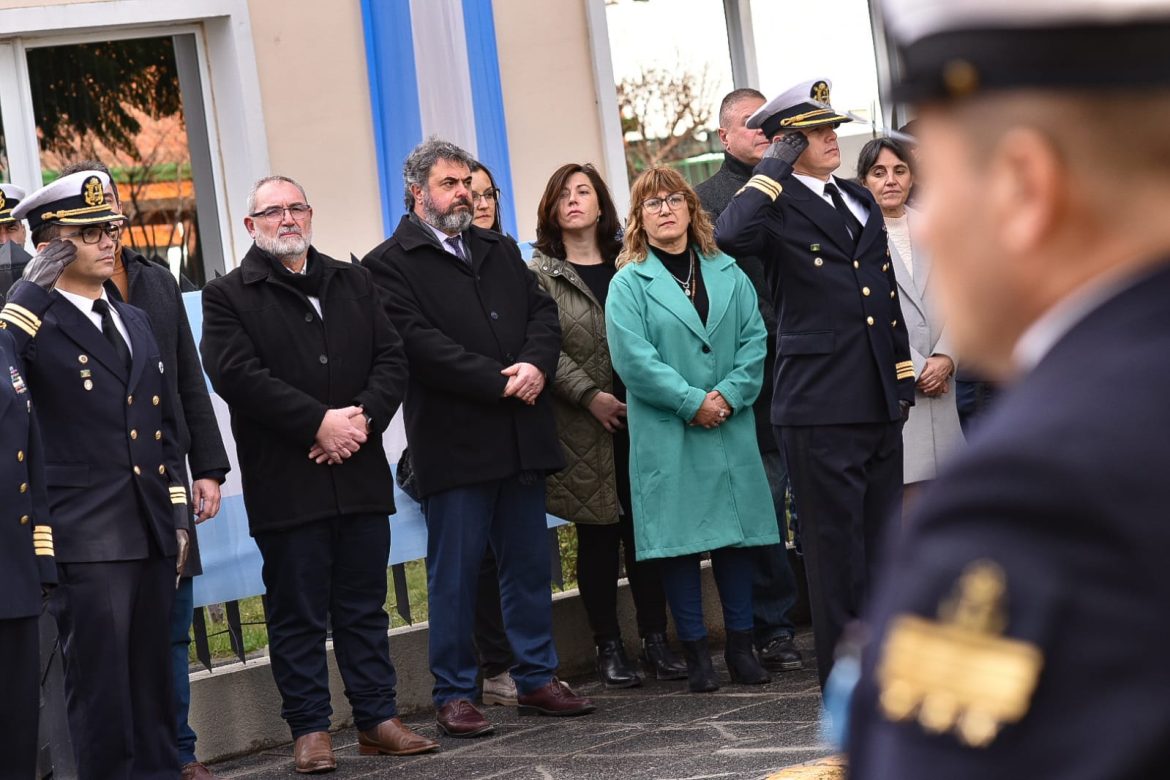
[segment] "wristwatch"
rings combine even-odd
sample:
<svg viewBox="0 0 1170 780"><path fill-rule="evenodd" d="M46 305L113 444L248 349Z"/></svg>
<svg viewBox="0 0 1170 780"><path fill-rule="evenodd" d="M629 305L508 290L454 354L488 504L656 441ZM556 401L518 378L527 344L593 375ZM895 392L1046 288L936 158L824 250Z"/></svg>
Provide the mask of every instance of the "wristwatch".
<svg viewBox="0 0 1170 780"><path fill-rule="evenodd" d="M372 432L375 430L374 425L374 420L372 416L367 413L366 414L363 409L363 416L365 420L367 425L368 431Z"/></svg>

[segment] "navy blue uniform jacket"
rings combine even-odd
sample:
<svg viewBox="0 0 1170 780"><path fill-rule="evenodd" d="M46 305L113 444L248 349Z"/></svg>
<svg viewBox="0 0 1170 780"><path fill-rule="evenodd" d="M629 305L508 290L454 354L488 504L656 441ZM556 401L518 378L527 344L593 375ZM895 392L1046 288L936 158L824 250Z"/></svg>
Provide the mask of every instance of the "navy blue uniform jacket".
<svg viewBox="0 0 1170 780"><path fill-rule="evenodd" d="M133 560L160 554L167 557L176 555L175 528L189 528L188 507L174 421L164 380L160 355L145 312L112 300L129 334L133 360L128 373L99 329L69 301L55 291L48 293L28 282L17 283L0 315L23 357L44 438L46 486L55 529L55 550L57 563Z"/></svg>
<svg viewBox="0 0 1170 780"><path fill-rule="evenodd" d="M978 780L1007 777L1071 780L1167 777L1170 770L1170 619L1170 478L1170 262L1099 307L1071 329L1019 384L1004 394L970 440L970 447L938 476L888 554L889 563L866 620L872 640L863 656L863 676L853 701L850 767L853 778ZM878 711L875 672L891 619L908 612L934 620L963 569L983 558L1001 567L1006 585L1006 636L1038 647L1044 660L1028 709L1019 722L1007 724L987 748L964 747L952 734L929 735L916 721L892 722Z"/></svg>
<svg viewBox="0 0 1170 780"><path fill-rule="evenodd" d="M57 582L49 510L44 481L43 455L37 420L14 336L0 329L0 369L6 374L0 384L0 459L4 464L0 481L0 594L0 619L32 617L41 614L41 585ZM0 319L0 328L7 324Z"/></svg>
<svg viewBox="0 0 1170 780"><path fill-rule="evenodd" d="M793 176L791 167L777 159L764 159L754 168L755 174L718 217L715 238L721 250L734 257L754 255L763 260L777 310L775 389L770 418L774 425L828 425L890 422L900 419L899 399L914 404L914 380L907 333L901 314L882 214L868 191L852 182L837 180L853 197L868 205L870 214L855 248L837 211Z"/></svg>

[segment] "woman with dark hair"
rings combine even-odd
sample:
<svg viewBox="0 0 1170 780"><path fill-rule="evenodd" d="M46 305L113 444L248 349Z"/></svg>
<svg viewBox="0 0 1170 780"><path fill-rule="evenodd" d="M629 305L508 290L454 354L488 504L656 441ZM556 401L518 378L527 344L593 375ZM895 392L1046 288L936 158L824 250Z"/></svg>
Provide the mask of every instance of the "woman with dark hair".
<svg viewBox="0 0 1170 780"><path fill-rule="evenodd" d="M499 205L499 196L500 192L489 169L479 161L474 161L470 166L472 177L471 195L473 202L473 224L483 228L503 233Z"/></svg>
<svg viewBox="0 0 1170 780"><path fill-rule="evenodd" d="M606 687L632 687L642 683L622 644L616 610L619 552L624 543L625 561L648 671L660 679L682 679L687 671L666 645L666 608L659 570L654 563L639 563L635 555L629 484L629 440L625 428L624 387L612 368L607 343L604 309L621 242L619 217L606 184L592 165L566 164L552 174L539 204L536 249L530 265L542 286L558 303L563 339L552 399L568 468L548 478L547 511L575 523L578 542L577 573L580 592L597 647L597 672Z"/></svg>
<svg viewBox="0 0 1170 780"><path fill-rule="evenodd" d="M709 692L718 688L709 652L701 598L700 555L709 551L721 601L726 633L725 659L733 682L761 685L770 679L753 651L752 556L747 548L779 543L778 524L757 441L752 405L761 390L767 337L753 284L733 260L715 247L713 227L696 194L676 170L655 167L643 173L632 186L630 214L618 271L610 287L606 313L609 344L614 366L626 382L631 444L631 478L635 539L639 561L659 560L666 594L685 653L691 692Z"/></svg>
<svg viewBox="0 0 1170 780"><path fill-rule="evenodd" d="M901 312L909 334L911 354L916 376L915 404L903 429L904 453L904 503L909 505L924 482L934 478L941 461L963 442L954 389L955 360L953 351L948 343L940 312L932 304L929 286L931 266L928 258L914 240L913 230L920 215L906 205L914 180L915 161L911 150L899 141L887 137L870 140L861 150L857 169L860 182L870 190L882 211L889 239L889 248L897 281Z"/></svg>

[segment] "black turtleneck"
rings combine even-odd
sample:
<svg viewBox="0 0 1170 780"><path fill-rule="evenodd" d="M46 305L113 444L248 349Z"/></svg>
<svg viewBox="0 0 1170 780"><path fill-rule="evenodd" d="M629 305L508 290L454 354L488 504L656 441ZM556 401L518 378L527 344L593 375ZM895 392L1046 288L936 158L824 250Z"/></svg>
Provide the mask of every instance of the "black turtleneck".
<svg viewBox="0 0 1170 780"><path fill-rule="evenodd" d="M691 254L693 250L689 248L680 254L669 253L657 247L653 247L653 251L667 269L679 282L680 293L683 291L681 282L687 279L690 273ZM701 271L701 257L695 251L694 282L694 296L692 301L702 322L706 324L709 308L709 302Z"/></svg>

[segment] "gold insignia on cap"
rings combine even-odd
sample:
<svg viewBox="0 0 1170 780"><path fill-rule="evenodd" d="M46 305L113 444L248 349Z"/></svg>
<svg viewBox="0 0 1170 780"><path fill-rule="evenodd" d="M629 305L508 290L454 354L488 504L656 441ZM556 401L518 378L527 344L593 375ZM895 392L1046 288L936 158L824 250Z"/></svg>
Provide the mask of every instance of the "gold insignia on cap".
<svg viewBox="0 0 1170 780"><path fill-rule="evenodd" d="M914 615L901 615L892 620L877 672L881 692L879 702L884 715L895 722L915 718L926 731L933 733L953 732L963 744L973 747L987 747L1005 724L1017 722L1026 714L1043 664L1043 653L1034 644L1002 636L1006 625L1006 577L997 563L981 559L966 566L951 595L940 604L937 622Z"/></svg>
<svg viewBox="0 0 1170 780"><path fill-rule="evenodd" d="M103 205L105 201L104 190L100 177L92 176L86 179L84 183L82 192L85 203L90 207Z"/></svg>
<svg viewBox="0 0 1170 780"><path fill-rule="evenodd" d="M810 92L810 97L817 102L827 104L830 102L830 88L826 81L817 81L813 86Z"/></svg>
<svg viewBox="0 0 1170 780"><path fill-rule="evenodd" d="M6 204L6 199L4 195L2 190L0 190L0 211L2 211Z"/></svg>
<svg viewBox="0 0 1170 780"><path fill-rule="evenodd" d="M979 87L980 79L978 71L974 65L965 59L954 59L946 63L943 70L943 80L948 91L952 97L963 97L976 91Z"/></svg>

